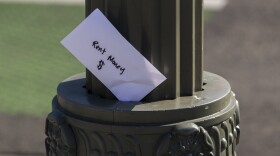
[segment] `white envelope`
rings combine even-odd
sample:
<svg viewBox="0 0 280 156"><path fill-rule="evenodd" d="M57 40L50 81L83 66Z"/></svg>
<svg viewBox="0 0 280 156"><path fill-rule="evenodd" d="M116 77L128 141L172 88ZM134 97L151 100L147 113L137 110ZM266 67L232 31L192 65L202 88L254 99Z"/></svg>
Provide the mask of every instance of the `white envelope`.
<svg viewBox="0 0 280 156"><path fill-rule="evenodd" d="M143 98L160 84L167 78L159 72L151 63L128 42L107 19L100 10L97 9L90 15L67 36L60 43L67 48L78 60L110 90L120 101L139 101Z"/></svg>

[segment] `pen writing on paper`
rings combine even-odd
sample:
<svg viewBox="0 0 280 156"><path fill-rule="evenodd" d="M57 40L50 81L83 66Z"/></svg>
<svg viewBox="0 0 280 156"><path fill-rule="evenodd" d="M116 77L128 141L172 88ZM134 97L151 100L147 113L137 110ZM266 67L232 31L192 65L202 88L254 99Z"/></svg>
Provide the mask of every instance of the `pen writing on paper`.
<svg viewBox="0 0 280 156"><path fill-rule="evenodd" d="M98 70L101 70L102 68L105 64L103 60L100 60L98 65L97 66Z"/></svg>
<svg viewBox="0 0 280 156"><path fill-rule="evenodd" d="M94 41L92 45L93 47L103 55L106 51L106 49L99 46L99 42L98 41Z"/></svg>
<svg viewBox="0 0 280 156"><path fill-rule="evenodd" d="M112 55L110 55L107 60L109 60L115 67L115 68L120 70L121 71L120 75L122 75L125 70L125 68L124 68L118 64L115 60L115 56L114 58Z"/></svg>
<svg viewBox="0 0 280 156"><path fill-rule="evenodd" d="M112 65L118 70L119 70L121 76L125 71L127 69L125 68L118 63L113 55L109 55L107 58L107 61L111 62ZM101 47L98 41L94 41L92 44L92 48L93 46L95 50L96 49L99 53L100 52L101 55L105 54L107 52L106 49L106 48ZM104 65L105 67L105 62L102 60L100 60L98 66L97 64L97 69L100 70L101 70Z"/></svg>

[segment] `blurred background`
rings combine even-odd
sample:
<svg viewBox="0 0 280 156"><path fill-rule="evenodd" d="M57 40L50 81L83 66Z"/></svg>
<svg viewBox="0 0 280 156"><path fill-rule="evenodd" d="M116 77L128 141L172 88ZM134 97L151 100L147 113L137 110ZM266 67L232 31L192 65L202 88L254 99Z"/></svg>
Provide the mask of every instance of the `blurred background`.
<svg viewBox="0 0 280 156"><path fill-rule="evenodd" d="M44 130L45 118L51 110L51 99L55 96L58 83L69 76L85 71L84 67L65 49L60 45L60 41L84 19L84 0L0 0L0 156L45 156L44 141ZM279 155L280 151L280 82L280 34L280 0L205 0L205 70L221 75L229 81L240 103L241 117L241 140L238 147L237 156L248 156Z"/></svg>

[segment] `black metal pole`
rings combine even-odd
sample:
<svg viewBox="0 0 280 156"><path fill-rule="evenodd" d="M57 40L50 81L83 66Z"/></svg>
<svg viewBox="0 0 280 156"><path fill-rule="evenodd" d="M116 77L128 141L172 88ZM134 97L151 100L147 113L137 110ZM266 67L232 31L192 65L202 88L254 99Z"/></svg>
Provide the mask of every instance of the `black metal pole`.
<svg viewBox="0 0 280 156"><path fill-rule="evenodd" d="M87 0L86 6L87 14L98 8L103 12L112 23L131 44L137 49L158 69L167 77L167 80L147 96L144 100L147 101L152 101L168 99L174 99L180 96L191 96L196 91L202 91L202 77L203 67L202 63L203 57L202 29L203 21L203 0L177 0L173 1L167 0L120 0L116 1L96 0ZM113 96L99 80L97 79L87 71L87 88L95 94L97 94L107 98L112 98Z"/></svg>

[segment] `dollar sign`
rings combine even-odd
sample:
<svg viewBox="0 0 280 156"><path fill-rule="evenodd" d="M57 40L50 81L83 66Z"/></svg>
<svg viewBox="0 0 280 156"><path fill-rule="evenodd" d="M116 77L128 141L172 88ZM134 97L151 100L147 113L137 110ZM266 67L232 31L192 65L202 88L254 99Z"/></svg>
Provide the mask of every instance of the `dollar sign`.
<svg viewBox="0 0 280 156"><path fill-rule="evenodd" d="M99 63L99 65L97 65L98 70L101 70L102 68L105 64L103 60L100 60Z"/></svg>

